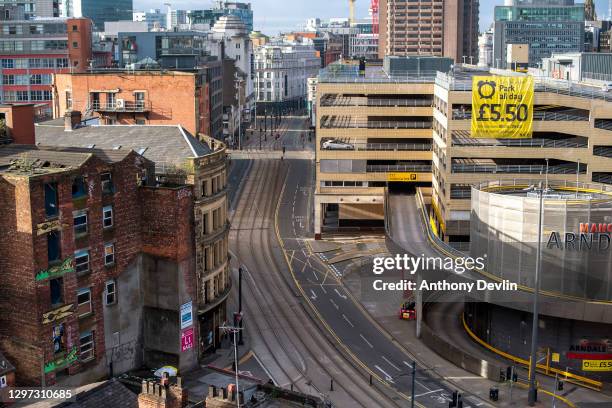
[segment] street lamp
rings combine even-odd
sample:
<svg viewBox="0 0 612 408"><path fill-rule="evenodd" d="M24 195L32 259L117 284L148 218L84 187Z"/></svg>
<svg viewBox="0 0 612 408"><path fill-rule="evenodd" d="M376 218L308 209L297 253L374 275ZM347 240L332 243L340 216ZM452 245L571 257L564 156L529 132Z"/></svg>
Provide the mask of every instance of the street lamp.
<svg viewBox="0 0 612 408"><path fill-rule="evenodd" d="M536 265L534 287L534 291L533 314L531 348L529 367L529 381L528 402L529 406L534 406L537 400L536 370L537 360L537 344L538 340L539 312L539 296L540 284L541 262L542 222L543 224L543 199L544 191L542 183L541 181L539 184L539 202L538 225L538 235L536 257Z"/></svg>

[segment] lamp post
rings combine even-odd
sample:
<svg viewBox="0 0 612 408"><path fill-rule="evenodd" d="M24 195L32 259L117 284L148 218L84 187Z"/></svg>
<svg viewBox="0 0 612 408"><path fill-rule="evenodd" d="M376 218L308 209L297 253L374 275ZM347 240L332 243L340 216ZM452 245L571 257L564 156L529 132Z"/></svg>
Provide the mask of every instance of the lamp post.
<svg viewBox="0 0 612 408"><path fill-rule="evenodd" d="M540 284L541 262L542 222L543 224L543 199L544 191L542 181L539 184L539 202L538 225L538 233L536 257L536 265L534 287L533 316L532 329L531 350L529 366L529 381L528 402L529 406L534 406L537 400L536 370L537 358L538 327L539 325L539 296Z"/></svg>

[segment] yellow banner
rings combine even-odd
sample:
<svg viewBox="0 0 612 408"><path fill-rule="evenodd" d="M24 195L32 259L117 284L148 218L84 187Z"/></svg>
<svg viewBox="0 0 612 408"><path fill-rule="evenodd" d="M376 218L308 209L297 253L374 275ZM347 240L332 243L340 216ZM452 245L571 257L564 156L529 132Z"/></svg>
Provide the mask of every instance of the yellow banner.
<svg viewBox="0 0 612 408"><path fill-rule="evenodd" d="M388 173L388 176L387 181L392 182L416 182L417 180L417 173Z"/></svg>
<svg viewBox="0 0 612 408"><path fill-rule="evenodd" d="M612 371L612 360L582 360L582 371Z"/></svg>
<svg viewBox="0 0 612 408"><path fill-rule="evenodd" d="M471 135L475 138L532 138L534 87L533 76L474 76L472 87L472 106Z"/></svg>

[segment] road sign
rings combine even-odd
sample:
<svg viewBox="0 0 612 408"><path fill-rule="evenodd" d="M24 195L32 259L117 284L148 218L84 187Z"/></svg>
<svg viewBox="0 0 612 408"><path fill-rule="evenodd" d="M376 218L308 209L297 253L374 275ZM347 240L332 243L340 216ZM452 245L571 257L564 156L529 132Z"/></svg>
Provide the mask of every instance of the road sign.
<svg viewBox="0 0 612 408"><path fill-rule="evenodd" d="M191 301L181 305L180 310L181 329L184 329L190 327L193 323L192 303Z"/></svg>
<svg viewBox="0 0 612 408"><path fill-rule="evenodd" d="M188 328L190 329L184 330L181 334L181 351L184 352L188 350L193 348L194 340L194 332L193 328Z"/></svg>
<svg viewBox="0 0 612 408"><path fill-rule="evenodd" d="M418 180L417 173L407 173L401 172L403 173L388 173L387 181L392 182L415 182Z"/></svg>
<svg viewBox="0 0 612 408"><path fill-rule="evenodd" d="M582 371L612 371L612 360L582 360Z"/></svg>
<svg viewBox="0 0 612 408"><path fill-rule="evenodd" d="M559 363L560 359L560 353L554 353L554 351L551 355L551 361L557 363Z"/></svg>

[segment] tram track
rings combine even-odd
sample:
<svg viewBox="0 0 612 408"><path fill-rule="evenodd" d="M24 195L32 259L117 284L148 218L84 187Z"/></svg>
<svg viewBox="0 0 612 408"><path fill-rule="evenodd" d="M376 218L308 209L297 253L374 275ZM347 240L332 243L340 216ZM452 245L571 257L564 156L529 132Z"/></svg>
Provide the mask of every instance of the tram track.
<svg viewBox="0 0 612 408"><path fill-rule="evenodd" d="M279 160L257 160L250 169L232 221L231 247L238 262L246 266L245 303L245 325L255 352L279 385L296 389L305 393L318 393L323 397L328 396L337 406L386 407L397 406L394 402L381 395L378 390L370 386L362 374L356 371L322 334L306 312L304 306L283 277L281 271L287 266L279 253L281 245L273 239L274 217L276 204L280 197L288 170L287 163ZM334 381L334 391L329 391L332 377Z"/></svg>

